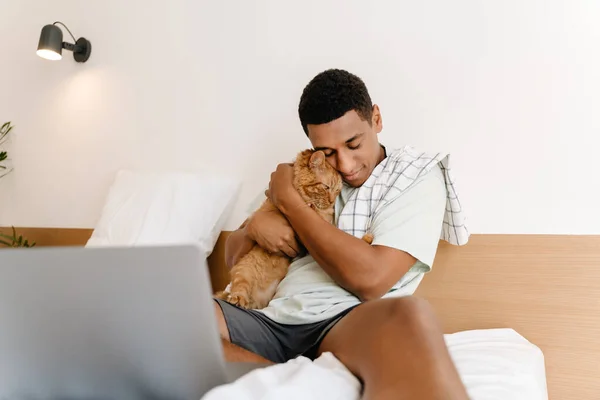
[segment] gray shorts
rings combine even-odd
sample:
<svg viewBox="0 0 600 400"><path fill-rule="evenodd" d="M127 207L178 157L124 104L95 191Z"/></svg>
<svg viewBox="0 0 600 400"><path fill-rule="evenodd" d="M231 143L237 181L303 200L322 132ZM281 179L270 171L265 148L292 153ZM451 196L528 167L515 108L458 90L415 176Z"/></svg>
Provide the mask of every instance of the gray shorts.
<svg viewBox="0 0 600 400"><path fill-rule="evenodd" d="M247 310L233 305L219 299L213 299L218 303L222 310L232 343L274 362L281 363L301 355L312 359L316 357L319 345L330 329L355 307L347 309L333 317L326 320L314 323L299 325L290 325L277 323L266 316L262 313L255 310Z"/></svg>

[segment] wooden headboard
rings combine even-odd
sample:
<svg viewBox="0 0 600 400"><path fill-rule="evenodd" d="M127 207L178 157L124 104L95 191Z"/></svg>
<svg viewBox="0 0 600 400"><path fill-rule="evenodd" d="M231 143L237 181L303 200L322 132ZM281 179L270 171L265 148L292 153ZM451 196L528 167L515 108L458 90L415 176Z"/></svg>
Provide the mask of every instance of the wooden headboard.
<svg viewBox="0 0 600 400"><path fill-rule="evenodd" d="M542 349L545 356L548 386L550 399L561 400L574 399L581 400L600 398L600 262L600 236L532 235L472 235L469 244L460 248L441 242L432 271L426 276L416 293L431 302L442 323L446 334L471 329L500 328L512 328ZM90 236L92 230L73 230L34 228L24 229L19 232L42 245L83 245ZM212 286L214 290L222 289L228 281L227 270L224 263L224 244L229 232L223 232L209 260Z"/></svg>

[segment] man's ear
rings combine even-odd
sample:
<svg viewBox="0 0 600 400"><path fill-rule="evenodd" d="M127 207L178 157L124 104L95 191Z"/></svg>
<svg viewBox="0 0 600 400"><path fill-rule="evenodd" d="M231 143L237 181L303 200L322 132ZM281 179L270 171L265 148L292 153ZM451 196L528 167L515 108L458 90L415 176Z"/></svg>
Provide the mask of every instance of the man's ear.
<svg viewBox="0 0 600 400"><path fill-rule="evenodd" d="M311 156L309 162L310 167L314 169L316 168L320 168L323 164L325 161L325 154L321 151L315 151Z"/></svg>
<svg viewBox="0 0 600 400"><path fill-rule="evenodd" d="M372 110L372 118L371 123L376 133L380 133L381 132L383 127L382 122L382 117L381 112L378 106L379 105L374 104Z"/></svg>

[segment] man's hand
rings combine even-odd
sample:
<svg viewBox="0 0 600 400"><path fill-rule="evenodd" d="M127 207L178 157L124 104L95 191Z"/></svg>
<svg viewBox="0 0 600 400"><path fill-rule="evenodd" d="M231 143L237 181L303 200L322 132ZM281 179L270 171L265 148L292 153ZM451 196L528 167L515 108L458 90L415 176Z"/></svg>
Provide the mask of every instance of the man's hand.
<svg viewBox="0 0 600 400"><path fill-rule="evenodd" d="M271 253L281 255L285 255L292 258L296 257L300 251L300 246L296 238L295 233L288 221L280 212L274 210L272 211L258 211L249 219L248 223L244 228L248 237L255 241L259 246Z"/></svg>
<svg viewBox="0 0 600 400"><path fill-rule="evenodd" d="M225 253L227 265L231 268L257 244L270 253L293 258L307 254L307 250L300 242L288 220L280 211L286 207L293 209L305 204L293 185L293 169L292 164L280 164L276 171L272 173L269 188L265 193L266 197L270 199L275 208L271 211L265 210L257 211L237 230L230 235L226 243Z"/></svg>
<svg viewBox="0 0 600 400"><path fill-rule="evenodd" d="M285 164L279 164L276 170L271 175L271 179L269 185L268 195L272 203L278 208L283 211L284 208L297 207L301 206L305 203L300 196L300 195L293 185L294 172L293 169L293 164L283 163Z"/></svg>

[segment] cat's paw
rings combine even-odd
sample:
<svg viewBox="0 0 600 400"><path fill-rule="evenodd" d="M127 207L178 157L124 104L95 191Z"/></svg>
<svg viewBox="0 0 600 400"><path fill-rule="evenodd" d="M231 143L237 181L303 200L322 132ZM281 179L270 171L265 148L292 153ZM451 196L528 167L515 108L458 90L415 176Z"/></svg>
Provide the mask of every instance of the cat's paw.
<svg viewBox="0 0 600 400"><path fill-rule="evenodd" d="M362 238L362 240L369 244L373 244L372 243L374 239L374 235L371 233L366 233Z"/></svg>
<svg viewBox="0 0 600 400"><path fill-rule="evenodd" d="M223 291L222 291L215 293L213 296L214 298L227 301L227 300L229 296L229 292Z"/></svg>
<svg viewBox="0 0 600 400"><path fill-rule="evenodd" d="M242 308L249 308L249 300L247 297L240 294L230 294L227 299L227 301L231 304L235 305Z"/></svg>

